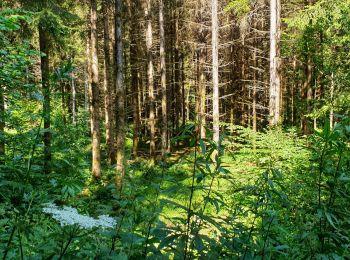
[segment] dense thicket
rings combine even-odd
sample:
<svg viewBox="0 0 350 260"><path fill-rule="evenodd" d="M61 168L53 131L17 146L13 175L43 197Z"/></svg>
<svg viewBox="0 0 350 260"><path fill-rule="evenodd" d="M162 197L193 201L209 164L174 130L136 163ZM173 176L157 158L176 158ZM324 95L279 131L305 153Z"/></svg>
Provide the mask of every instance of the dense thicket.
<svg viewBox="0 0 350 260"><path fill-rule="evenodd" d="M0 251L5 259L129 259L349 259L350 240L350 146L350 0L269 0L90 0L82 1L30 0L12 1L2 0L0 4L0 230Z"/></svg>

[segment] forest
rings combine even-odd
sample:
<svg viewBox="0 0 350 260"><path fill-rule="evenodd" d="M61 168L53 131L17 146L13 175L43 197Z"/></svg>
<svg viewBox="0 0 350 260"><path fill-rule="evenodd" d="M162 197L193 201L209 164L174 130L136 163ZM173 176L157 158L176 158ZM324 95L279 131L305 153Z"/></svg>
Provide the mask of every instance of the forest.
<svg viewBox="0 0 350 260"><path fill-rule="evenodd" d="M350 259L350 0L0 0L0 256L5 259L237 259L247 260L288 259Z"/></svg>

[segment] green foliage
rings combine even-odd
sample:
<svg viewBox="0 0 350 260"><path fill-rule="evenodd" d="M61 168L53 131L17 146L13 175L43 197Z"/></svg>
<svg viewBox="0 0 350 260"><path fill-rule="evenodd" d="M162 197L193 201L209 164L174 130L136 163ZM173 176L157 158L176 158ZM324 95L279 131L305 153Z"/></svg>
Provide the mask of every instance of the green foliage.
<svg viewBox="0 0 350 260"><path fill-rule="evenodd" d="M349 196L349 120L343 117L334 130L326 128L313 136L309 142L298 137L294 131L270 130L263 133L255 133L249 129L235 127L235 137L227 137L221 141L221 151L217 157L211 157L218 146L210 140L196 140L195 127L187 126L178 138L193 144L192 151L175 162L158 166L151 166L141 159L129 165L125 189L121 197L113 186L113 171L106 170L101 184L89 182L90 176L83 147L88 145L87 137L77 139L87 129L80 122L76 128L56 125L55 131L65 136L54 144L55 162L54 173L49 176L41 176L39 161L33 157L33 167L25 183L25 168L18 167L21 161L16 162L17 174L10 176L10 166L2 167L3 180L0 185L1 201L1 228L6 231L0 235L2 253L6 251L9 258L18 257L22 252L27 257L67 257L116 259L141 258L183 258L186 251L187 258L223 258L304 259L314 255L320 258L346 258L349 254L346 244L349 235L347 203ZM62 227L49 216L42 213L43 203L53 201L59 205L73 205L81 212L92 216L106 214L116 216L118 224L114 230L86 230L69 227ZM321 189L321 204L318 203L319 186Z"/></svg>
<svg viewBox="0 0 350 260"><path fill-rule="evenodd" d="M237 17L239 17L239 18L247 14L250 10L251 9L250 4L250 0L231 0L227 6L225 7L225 11L227 12L233 10Z"/></svg>
<svg viewBox="0 0 350 260"><path fill-rule="evenodd" d="M211 132L207 131L207 139L198 139L195 124L184 125L181 133L172 141L184 147L184 155L171 157L155 166L140 158L128 162L123 193L118 193L114 186L115 168L103 164L103 178L99 181L93 181L90 172L91 153L87 111L79 111L76 125L62 122L63 111L59 94L55 91L60 83L69 80L75 68L73 62L60 63L50 77L53 88L51 104L56 108L52 113L52 174L43 175L43 132L40 88L33 81L31 68L40 55L31 49L29 44L18 36L21 25L33 22L31 16L42 15L47 17L48 29L62 31L52 33L59 36L65 35L67 29L56 25L65 21L60 15L70 15L60 10L47 10L45 6L35 6L36 15L18 10L5 10L0 17L0 86L7 99L5 140L6 144L5 164L0 167L0 251L7 259L73 259L185 259L349 259L349 243L350 153L349 149L350 123L348 116L336 116L336 126L331 130L325 117L332 108L346 115L349 97L347 93L348 67L347 57L348 31L341 29L349 27L348 2L335 1L335 12L330 12L328 2L321 1L303 12L305 21L287 21L292 28L298 28L294 43L301 58L305 53L303 49L306 45L319 75L326 75L324 83L329 89L334 74L335 98L323 97L329 101L319 112L316 108L313 115L324 119L324 127L307 139L301 138L294 129L273 129L258 133L243 127L231 126L232 135L223 136L219 145L211 141ZM97 229L85 230L74 225L61 227L58 222L42 212L44 204L49 202L61 206L67 205L75 207L80 212L94 217L103 214L115 216L118 225L112 229ZM249 1L232 1L228 8L234 9L238 17L249 11ZM320 32L325 33L322 44L318 42ZM315 51L322 45L323 56ZM335 47L341 50L335 53L331 49Z"/></svg>
<svg viewBox="0 0 350 260"><path fill-rule="evenodd" d="M312 111L309 111L307 116L313 118L321 119L321 126L326 121L329 116L330 111L342 114L348 113L349 109L349 74L350 58L348 49L350 37L350 1L318 1L313 5L308 6L292 16L284 19L288 26L284 36L289 45L283 45L283 51L286 55L297 58L305 64L311 62L313 69L313 73L312 80L317 83L312 88L318 89L322 89L322 95L307 104L300 97L298 102L301 114L308 110L307 106L312 107ZM292 74L297 83L304 78L303 66L300 66L300 71L296 72L294 68L287 72Z"/></svg>

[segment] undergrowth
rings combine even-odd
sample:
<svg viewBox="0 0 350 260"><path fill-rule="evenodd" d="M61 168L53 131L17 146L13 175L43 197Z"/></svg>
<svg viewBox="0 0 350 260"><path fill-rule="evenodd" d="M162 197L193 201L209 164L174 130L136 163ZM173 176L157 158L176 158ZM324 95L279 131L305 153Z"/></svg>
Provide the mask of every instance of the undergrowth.
<svg viewBox="0 0 350 260"><path fill-rule="evenodd" d="M113 184L114 168L105 166L104 176L99 183L90 178L89 167L88 137L78 139L74 136L83 136L87 129L81 122L76 128L63 126L55 128L56 133L66 137L54 143L53 174L43 176L40 154L41 145L36 136L41 130L37 128L22 133L32 142L32 149L17 144L1 169L0 196L0 229L0 248L5 258L69 259L74 256L80 258L125 259L131 258L170 259L211 259L218 258L241 259L346 259L349 255L349 211L346 206L349 201L349 138L350 134L349 119L344 116L333 130L326 126L308 139L302 139L292 130L288 131L280 129L270 130L263 133L255 133L249 129L235 127L234 134L223 138L219 146L208 139L197 139L193 125L186 126L176 142L185 141L193 147L186 154L173 162L170 157L168 162L153 166L141 159L128 163L126 186L122 195L117 194ZM62 226L49 215L41 210L48 201L59 206L72 206L81 213L95 217L106 214L116 218L116 228L98 228L87 230L76 225ZM217 156L213 156L218 149Z"/></svg>

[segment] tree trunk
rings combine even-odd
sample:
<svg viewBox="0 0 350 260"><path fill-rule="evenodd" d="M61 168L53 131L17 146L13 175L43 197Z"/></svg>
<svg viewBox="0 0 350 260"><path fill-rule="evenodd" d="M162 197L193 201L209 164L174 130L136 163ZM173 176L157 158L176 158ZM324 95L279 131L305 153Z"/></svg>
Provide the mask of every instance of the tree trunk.
<svg viewBox="0 0 350 260"><path fill-rule="evenodd" d="M175 97L174 112L175 126L174 124L175 129L175 133L176 135L179 131L179 124L181 117L181 106L182 108L181 101L182 101L181 94L181 90L180 79L181 75L180 62L180 56L181 56L179 48L179 41L178 37L179 25L179 11L178 2L179 1L175 0L174 13L174 33L173 31L174 37L174 45L175 43L174 50L174 91Z"/></svg>
<svg viewBox="0 0 350 260"><path fill-rule="evenodd" d="M270 32L270 92L269 105L270 125L271 127L275 126L281 122L280 113L281 109L280 106L281 81L280 68L280 51L279 47L280 43L280 34L281 20L280 16L281 10L281 4L280 0L271 0L270 5L271 11Z"/></svg>
<svg viewBox="0 0 350 260"><path fill-rule="evenodd" d="M5 163L5 122L5 108L4 91L4 87L2 86L0 86L0 165L6 164Z"/></svg>
<svg viewBox="0 0 350 260"><path fill-rule="evenodd" d="M114 110L112 107L113 91L112 82L111 57L110 53L109 20L108 1L102 1L102 11L104 15L104 76L104 88L105 114L106 136L107 154L110 165L115 164L116 154L115 156L114 139L114 119L115 117L113 112Z"/></svg>
<svg viewBox="0 0 350 260"><path fill-rule="evenodd" d="M139 52L137 40L136 38L137 28L138 28L136 15L132 13L132 10L137 10L139 7L137 3L133 3L136 1L129 1L129 18L131 19L130 46L130 57L131 77L132 93L133 115L133 144L132 153L134 158L136 158L138 154L139 138L141 122L140 121L140 104L139 100L140 100L139 96L140 86L139 74L138 70L137 63Z"/></svg>
<svg viewBox="0 0 350 260"><path fill-rule="evenodd" d="M205 5L204 0L201 0L198 5L198 16L197 20L200 25L200 28L197 36L199 41L198 45L197 60L197 80L196 103L196 111L198 120L199 136L202 140L206 137L206 133L205 129L206 123L206 80L204 71L205 69L205 65L206 51L205 47L206 43L206 34L203 16L203 12Z"/></svg>
<svg viewBox="0 0 350 260"><path fill-rule="evenodd" d="M146 26L146 40L147 62L147 71L149 98L149 117L150 139L150 151L151 163L153 163L155 159L155 148L156 150L155 141L155 118L154 103L155 99L154 94L154 78L153 57L152 52L153 38L151 10L151 0L146 0L145 12Z"/></svg>
<svg viewBox="0 0 350 260"><path fill-rule="evenodd" d="M330 129L333 129L334 127L334 111L333 107L334 97L334 89L335 85L334 80L334 74L332 71L331 77L331 81L330 98L331 98L330 113L329 117L330 123Z"/></svg>
<svg viewBox="0 0 350 260"><path fill-rule="evenodd" d="M88 74L89 75L90 75L88 67L89 68L90 66L88 61L86 64L86 67L88 68L84 68L84 108L87 113L89 110L89 96L90 82ZM89 60L90 53L88 50L87 54Z"/></svg>
<svg viewBox="0 0 350 260"><path fill-rule="evenodd" d="M161 90L162 98L161 102L162 116L162 132L161 136L162 150L162 158L165 159L165 157L167 150L167 115L167 96L166 75L166 71L165 48L165 44L164 21L164 5L163 0L159 0L159 18L160 40L160 59L161 81Z"/></svg>
<svg viewBox="0 0 350 260"><path fill-rule="evenodd" d="M245 38L244 39L245 36L243 34L242 41L242 45L241 47L242 49L240 53L241 71L241 114L241 126L245 126L246 124L246 120L245 113L246 115L245 108L245 103L246 83L246 63Z"/></svg>
<svg viewBox="0 0 350 260"><path fill-rule="evenodd" d="M66 104L66 95L65 91L66 87L65 89L66 81L63 79L60 80L61 94L61 98L62 114L62 120L65 127L66 125L66 121L67 123L66 116L66 109L67 111Z"/></svg>
<svg viewBox="0 0 350 260"><path fill-rule="evenodd" d="M185 60L184 54L182 54L180 59L181 63L181 90L182 108L181 107L182 115L182 125L183 127L186 123L186 97L185 80Z"/></svg>
<svg viewBox="0 0 350 260"><path fill-rule="evenodd" d="M91 55L91 87L90 91L91 101L91 118L92 140L92 172L93 176L97 179L101 177L101 170L100 141L100 137L99 114L99 87L98 62L97 39L97 11L96 0L90 0L91 8L91 35L90 39Z"/></svg>
<svg viewBox="0 0 350 260"><path fill-rule="evenodd" d="M204 48L201 47L199 51L199 68L198 75L199 73L198 89L199 91L198 96L199 94L198 103L199 112L198 115L198 119L200 130L200 136L202 139L206 138L206 132L205 128L206 124L206 84L204 71L205 61L205 52Z"/></svg>
<svg viewBox="0 0 350 260"><path fill-rule="evenodd" d="M43 109L44 127L45 131L43 136L44 148L44 173L51 173L51 143L50 122L51 124L50 117L50 91L49 76L50 78L49 71L49 60L50 56L49 49L49 36L45 29L44 29L42 25L39 25L39 38L40 52L45 54L41 56L41 66L42 86L42 90L44 99L43 104Z"/></svg>
<svg viewBox="0 0 350 260"><path fill-rule="evenodd" d="M219 144L220 132L220 128L219 123L220 125L219 104L219 69L218 50L219 46L218 31L219 31L218 26L218 4L217 0L211 0L211 4L212 10L211 9L212 21L212 58L213 62L212 66L213 82L213 141Z"/></svg>
<svg viewBox="0 0 350 260"><path fill-rule="evenodd" d="M72 122L74 126L77 124L77 117L76 100L76 87L75 82L74 75L72 72L71 76L71 80L72 96Z"/></svg>
<svg viewBox="0 0 350 260"><path fill-rule="evenodd" d="M305 114L306 112L308 115L311 111L311 102L313 97L312 92L313 94L311 83L312 85L312 65L310 55L309 57L309 53L306 58L305 72L305 79L303 85L302 92L302 96L305 103L306 100L306 111L301 111L302 115L302 131L305 135L310 134L310 123L308 118ZM309 49L308 46L307 49Z"/></svg>
<svg viewBox="0 0 350 260"><path fill-rule="evenodd" d="M252 106L252 121L253 131L256 132L257 130L257 113L256 109L257 97L257 71L256 69L258 65L257 62L256 47L258 47L254 45L253 58L254 67L253 76L253 92L252 97L253 101Z"/></svg>
<svg viewBox="0 0 350 260"><path fill-rule="evenodd" d="M125 172L125 111L125 87L124 76L123 43L123 36L122 11L122 0L116 0L115 5L115 29L116 53L115 57L116 57L115 63L117 67L116 74L116 85L117 107L117 124L116 147L116 184L117 190L121 192L123 187L123 183Z"/></svg>

